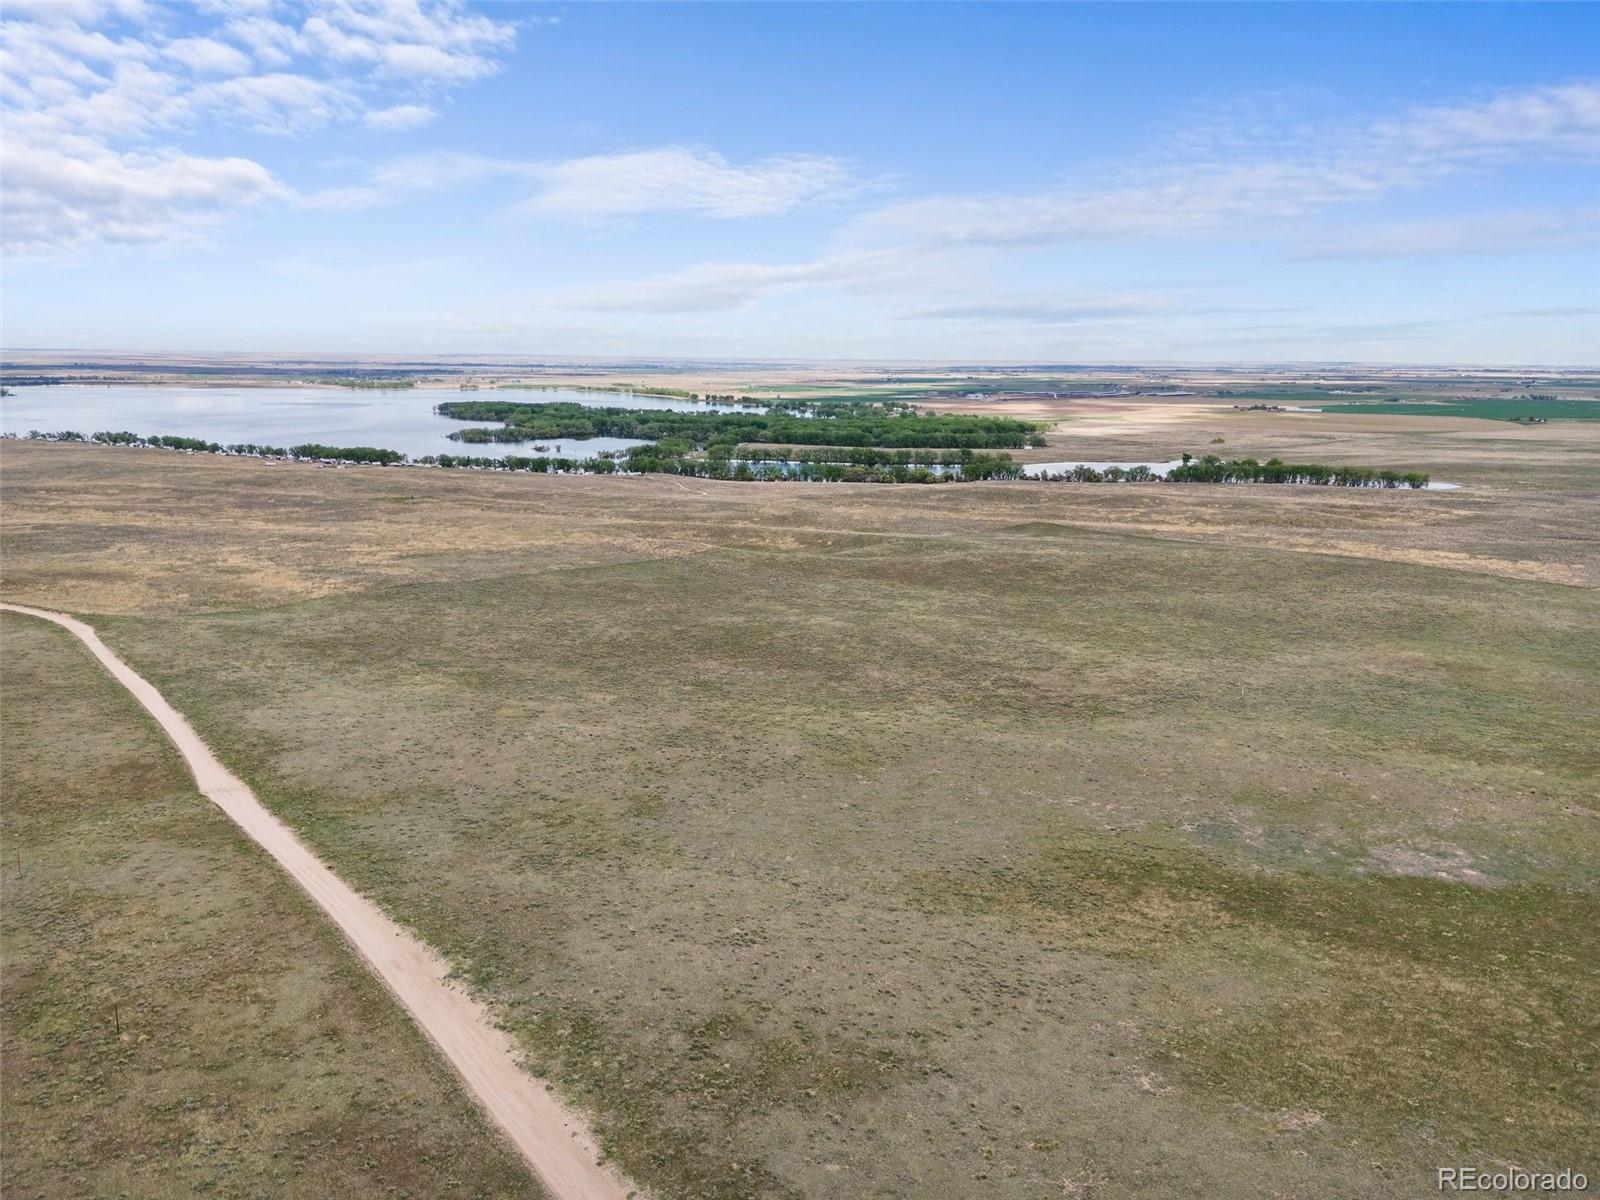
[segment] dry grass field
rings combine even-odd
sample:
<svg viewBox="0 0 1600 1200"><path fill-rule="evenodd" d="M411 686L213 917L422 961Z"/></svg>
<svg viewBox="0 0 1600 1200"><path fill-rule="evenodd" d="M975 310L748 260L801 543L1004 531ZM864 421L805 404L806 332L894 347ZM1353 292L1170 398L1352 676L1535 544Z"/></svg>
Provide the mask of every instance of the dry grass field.
<svg viewBox="0 0 1600 1200"><path fill-rule="evenodd" d="M0 1111L6 1149L5 1194L15 1200L130 1197L523 1197L533 1192L520 1163L461 1096L454 1078L298 891L195 790L176 754L136 704L68 635L33 618L0 615L4 641L3 984L0 995L5 1037Z"/></svg>
<svg viewBox="0 0 1600 1200"><path fill-rule="evenodd" d="M1600 1170L1600 806L1600 499L1592 444L1519 429L1527 461L1479 445L1475 429L1410 439L1386 425L1343 460L1419 467L1470 486L1449 494L1161 485L806 486L299 467L138 451L5 445L2 596L85 615L338 870L453 958L632 1175L663 1197L1409 1197L1435 1194L1433 1167L1455 1163ZM1192 432L1128 426L1097 459L1204 449ZM1217 414L1228 452L1261 453L1302 435ZM17 723L8 672L7 761L54 743L64 723ZM158 743L114 738L118 761L167 762ZM234 871L217 899L288 893ZM437 1078L421 1050L395 1059L394 1079ZM347 964L341 1001L371 1003L373 987ZM41 1068L7 1058L8 1090ZM212 889L173 865L195 895Z"/></svg>

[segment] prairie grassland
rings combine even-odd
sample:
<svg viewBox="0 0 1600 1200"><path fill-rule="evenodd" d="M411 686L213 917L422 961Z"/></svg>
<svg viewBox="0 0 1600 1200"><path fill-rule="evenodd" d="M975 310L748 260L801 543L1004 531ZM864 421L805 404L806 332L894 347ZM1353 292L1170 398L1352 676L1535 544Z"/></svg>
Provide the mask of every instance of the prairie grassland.
<svg viewBox="0 0 1600 1200"><path fill-rule="evenodd" d="M524 1197L533 1189L519 1161L464 1100L453 1077L307 902L193 787L178 758L133 701L63 632L9 612L0 617L4 635L3 986L0 996L7 1050L0 1079L8 1198L57 1197Z"/></svg>
<svg viewBox="0 0 1600 1200"><path fill-rule="evenodd" d="M1593 492L1340 493L1327 489L992 485L896 489L295 468L68 447L6 447L5 596L89 614L106 639L185 711L226 760L355 883L451 956L566 1095L589 1108L624 1169L665 1196L1423 1196L1441 1163L1600 1168L1600 884L1596 881L1600 620Z"/></svg>

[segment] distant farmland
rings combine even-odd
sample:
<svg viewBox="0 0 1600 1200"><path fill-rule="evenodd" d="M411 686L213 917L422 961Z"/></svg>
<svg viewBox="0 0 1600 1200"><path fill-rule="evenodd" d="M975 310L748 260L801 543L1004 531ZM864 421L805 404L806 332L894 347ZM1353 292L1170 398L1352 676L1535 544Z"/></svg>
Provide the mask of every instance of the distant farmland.
<svg viewBox="0 0 1600 1200"><path fill-rule="evenodd" d="M1536 418L1551 420L1600 420L1600 399L1557 397L1536 399L1522 398L1470 397L1436 401L1408 401L1345 403L1323 403L1325 410L1343 413L1469 417L1494 420L1510 420Z"/></svg>

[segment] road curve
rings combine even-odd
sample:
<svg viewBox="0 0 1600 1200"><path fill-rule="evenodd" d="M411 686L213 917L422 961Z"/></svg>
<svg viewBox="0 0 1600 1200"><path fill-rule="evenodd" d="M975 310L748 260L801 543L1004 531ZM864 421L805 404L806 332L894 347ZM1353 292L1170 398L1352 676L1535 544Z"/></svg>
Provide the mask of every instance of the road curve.
<svg viewBox="0 0 1600 1200"><path fill-rule="evenodd" d="M224 767L187 722L156 689L107 648L91 627L64 614L1 602L0 608L54 622L72 632L155 719L183 756L200 789L289 874L333 922L458 1073L477 1102L504 1131L555 1200L625 1200L632 1188L612 1171L599 1165L593 1140L584 1122L518 1066L512 1040L494 1025L484 1007L447 979L449 967L437 954L340 879L260 803L248 787Z"/></svg>

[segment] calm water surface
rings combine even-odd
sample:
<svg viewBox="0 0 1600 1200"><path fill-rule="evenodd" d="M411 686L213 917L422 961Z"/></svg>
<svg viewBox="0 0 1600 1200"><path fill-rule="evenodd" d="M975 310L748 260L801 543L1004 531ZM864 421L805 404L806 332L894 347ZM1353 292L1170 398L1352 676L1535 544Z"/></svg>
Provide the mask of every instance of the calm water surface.
<svg viewBox="0 0 1600 1200"><path fill-rule="evenodd" d="M459 391L447 389L361 390L307 386L235 387L116 385L60 385L12 388L16 395L0 398L0 432L25 435L31 428L46 432L73 430L89 436L98 431L130 431L140 435L182 435L223 443L249 443L288 446L309 442L343 446L372 446L399 451L413 457L448 453L490 457L533 453L532 444L463 445L448 439L450 431L493 422L461 422L433 414L432 405L452 400L490 400L535 403L569 402L589 407L619 407L697 411L738 410L737 405L709 405L665 397L565 389ZM550 453L582 458L643 444L641 440L613 438L567 439L542 442Z"/></svg>

